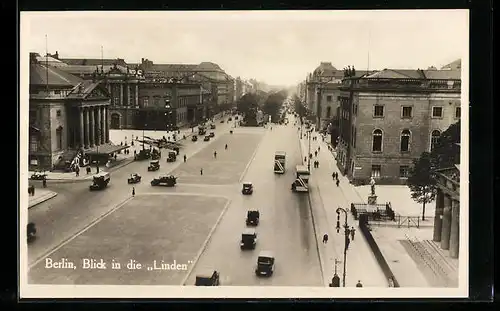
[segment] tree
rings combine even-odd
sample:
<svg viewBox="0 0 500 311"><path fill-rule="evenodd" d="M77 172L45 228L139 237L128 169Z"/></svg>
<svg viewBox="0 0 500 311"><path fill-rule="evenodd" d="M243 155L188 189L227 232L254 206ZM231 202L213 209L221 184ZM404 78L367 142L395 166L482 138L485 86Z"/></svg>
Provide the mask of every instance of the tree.
<svg viewBox="0 0 500 311"><path fill-rule="evenodd" d="M237 104L237 108L240 113L246 114L251 110L256 109L258 105L259 99L258 95L253 93L247 93L241 97Z"/></svg>
<svg viewBox="0 0 500 311"><path fill-rule="evenodd" d="M411 197L417 202L422 204L422 220L425 220L425 208L426 204L431 203L435 199L436 189L436 180L434 177L431 153L425 152L418 159L413 160L413 166L410 170L407 184L411 191Z"/></svg>
<svg viewBox="0 0 500 311"><path fill-rule="evenodd" d="M460 121L459 121L447 127L449 128L441 134L438 141L431 151L431 157L432 165L433 169L449 168L460 162L460 149L459 145L461 137L460 136Z"/></svg>
<svg viewBox="0 0 500 311"><path fill-rule="evenodd" d="M274 117L278 117L283 104L283 102L286 98L283 93L273 93L269 95L265 101L262 109L264 113L270 115L274 120Z"/></svg>
<svg viewBox="0 0 500 311"><path fill-rule="evenodd" d="M295 111L301 118L306 116L307 112L307 110L306 108L302 103L299 97L298 96L294 96L293 101L294 105L294 109Z"/></svg>

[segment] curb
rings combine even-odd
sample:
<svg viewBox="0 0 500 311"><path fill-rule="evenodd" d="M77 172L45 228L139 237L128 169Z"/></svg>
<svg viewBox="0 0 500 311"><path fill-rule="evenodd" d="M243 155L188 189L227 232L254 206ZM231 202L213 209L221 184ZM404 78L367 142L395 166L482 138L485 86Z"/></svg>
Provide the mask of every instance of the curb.
<svg viewBox="0 0 500 311"><path fill-rule="evenodd" d="M232 201L233 200L228 200L223 210L219 216L216 222L213 226L208 235L197 254L191 266L186 275L183 279L180 285L181 286L185 286L188 279L192 273L202 255L206 249L211 238L223 217L229 208Z"/></svg>
<svg viewBox="0 0 500 311"><path fill-rule="evenodd" d="M120 208L134 198L131 195L121 202L116 205L110 210L101 215L79 230L77 232L46 252L42 255L41 255L30 264L28 266L28 271L39 263L45 258L52 254L67 244L98 223L103 219L111 214Z"/></svg>
<svg viewBox="0 0 500 311"><path fill-rule="evenodd" d="M319 242L318 243L317 225L315 221L315 219L312 205L312 201L309 192L308 195L308 199L309 207L311 215L311 219L313 227L314 235L315 239L316 247L318 254L320 267L321 275L323 282L324 285L328 282L325 279L324 263L324 259L322 254L321 254ZM300 139L299 140L299 146L301 157L301 162L303 158L303 156L302 143Z"/></svg>
<svg viewBox="0 0 500 311"><path fill-rule="evenodd" d="M29 202L28 206L28 210L29 209L33 207L51 199L58 195L58 193L54 192L52 192L42 197L44 199L35 202L31 204Z"/></svg>

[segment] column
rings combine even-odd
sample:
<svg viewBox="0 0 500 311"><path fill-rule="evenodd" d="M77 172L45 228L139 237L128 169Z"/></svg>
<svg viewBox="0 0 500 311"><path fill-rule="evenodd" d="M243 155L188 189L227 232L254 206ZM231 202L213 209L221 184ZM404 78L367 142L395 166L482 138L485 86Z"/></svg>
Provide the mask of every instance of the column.
<svg viewBox="0 0 500 311"><path fill-rule="evenodd" d="M102 136L103 136L101 124L101 106L97 106L99 107L96 107L96 115L97 113L96 124L96 145L100 145L102 142Z"/></svg>
<svg viewBox="0 0 500 311"><path fill-rule="evenodd" d="M85 148L88 148L89 146L89 112L88 108L85 108L84 112L85 118L85 123L84 121L85 127L85 144L84 142Z"/></svg>
<svg viewBox="0 0 500 311"><path fill-rule="evenodd" d="M444 200L443 219L442 223L441 244L441 248L444 250L448 250L450 242L451 212L452 207L451 206L451 199L449 195L444 195Z"/></svg>
<svg viewBox="0 0 500 311"><path fill-rule="evenodd" d="M100 115L101 119L100 120L102 132L101 133L101 144L107 143L106 142L106 133L105 116L105 107L101 106L103 107L100 107Z"/></svg>
<svg viewBox="0 0 500 311"><path fill-rule="evenodd" d="M105 142L108 143L109 143L109 126L110 120L109 111L109 107L105 107L104 109L105 129Z"/></svg>
<svg viewBox="0 0 500 311"><path fill-rule="evenodd" d="M129 84L128 83L126 88L127 90L126 94L127 92L126 96L127 94L126 98L127 96L126 100L127 106L128 108L131 104L130 100L131 96L130 97L131 91L131 85Z"/></svg>
<svg viewBox="0 0 500 311"><path fill-rule="evenodd" d="M123 98L123 85L124 84L120 83L120 101L119 106L123 106L124 105Z"/></svg>
<svg viewBox="0 0 500 311"><path fill-rule="evenodd" d="M138 107L139 105L139 87L137 83L135 86L135 107Z"/></svg>
<svg viewBox="0 0 500 311"><path fill-rule="evenodd" d="M454 258L458 258L459 252L459 232L460 210L460 202L457 200L452 200L451 224L450 235L450 244L449 249L450 257Z"/></svg>
<svg viewBox="0 0 500 311"><path fill-rule="evenodd" d="M89 140L90 146L90 147L94 147L95 137L95 122L94 113L94 109L93 107L89 108L90 120L89 126L90 130Z"/></svg>
<svg viewBox="0 0 500 311"><path fill-rule="evenodd" d="M442 223L443 219L444 199L444 195L441 189L437 189L436 202L435 215L434 220L434 224L433 241L438 242L442 241L441 240Z"/></svg>
<svg viewBox="0 0 500 311"><path fill-rule="evenodd" d="M83 108L80 107L79 112L79 120L80 120L79 124L80 124L79 128L79 132L80 140L79 142L80 148L84 147L85 143L84 142L84 113Z"/></svg>

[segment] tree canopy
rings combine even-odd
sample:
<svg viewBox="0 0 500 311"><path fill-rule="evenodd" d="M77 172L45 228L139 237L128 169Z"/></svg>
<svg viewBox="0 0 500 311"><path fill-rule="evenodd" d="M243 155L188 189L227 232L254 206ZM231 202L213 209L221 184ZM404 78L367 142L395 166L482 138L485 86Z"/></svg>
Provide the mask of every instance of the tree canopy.
<svg viewBox="0 0 500 311"><path fill-rule="evenodd" d="M247 93L240 98L237 104L237 108L241 113L246 114L251 110L257 109L260 99L258 95L254 93Z"/></svg>
<svg viewBox="0 0 500 311"><path fill-rule="evenodd" d="M440 135L439 139L433 148L431 152L431 162L433 169L449 168L460 162L460 147L459 145L461 137L460 132L460 121L459 121L449 126L449 128Z"/></svg>
<svg viewBox="0 0 500 311"><path fill-rule="evenodd" d="M300 99L297 95L295 95L292 100L294 105L294 109L297 114L301 117L302 117L306 116L307 112L307 110L305 106L302 103Z"/></svg>
<svg viewBox="0 0 500 311"><path fill-rule="evenodd" d="M421 157L413 161L413 167L410 169L407 184L411 192L411 196L416 202L421 203L423 207L422 214L422 220L425 220L425 208L426 204L430 203L434 200L436 192L436 181L433 175L432 160L431 154L427 152L423 152Z"/></svg>
<svg viewBox="0 0 500 311"><path fill-rule="evenodd" d="M265 101L262 109L264 113L269 115L272 116L278 116L282 107L283 103L286 98L287 93L283 91L279 91L281 92L272 93L268 95Z"/></svg>

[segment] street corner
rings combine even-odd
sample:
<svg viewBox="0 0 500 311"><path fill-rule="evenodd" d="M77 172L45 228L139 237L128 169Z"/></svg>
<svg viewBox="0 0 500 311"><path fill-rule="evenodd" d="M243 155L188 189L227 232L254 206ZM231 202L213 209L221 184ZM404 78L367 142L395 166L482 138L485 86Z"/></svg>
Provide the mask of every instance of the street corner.
<svg viewBox="0 0 500 311"><path fill-rule="evenodd" d="M58 195L58 193L56 192L44 189L39 189L35 191L34 195L29 195L29 199L28 208L31 208L35 206L51 199Z"/></svg>
<svg viewBox="0 0 500 311"><path fill-rule="evenodd" d="M227 199L219 197L210 197L194 195L140 195L131 199L120 208L74 238L54 252L49 254L29 271L29 279L36 284L75 284L98 285L177 285L181 283L217 222L228 203Z"/></svg>

